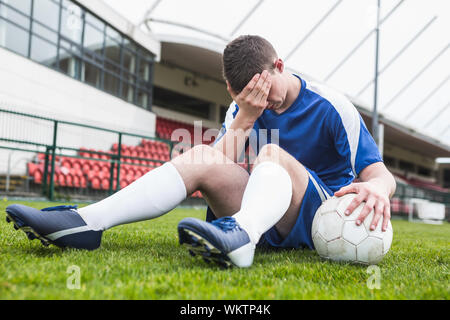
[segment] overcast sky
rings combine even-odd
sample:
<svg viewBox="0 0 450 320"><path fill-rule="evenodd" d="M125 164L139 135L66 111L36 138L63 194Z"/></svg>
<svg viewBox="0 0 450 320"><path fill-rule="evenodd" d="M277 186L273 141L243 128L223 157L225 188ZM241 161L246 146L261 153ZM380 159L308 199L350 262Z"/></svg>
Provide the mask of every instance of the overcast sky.
<svg viewBox="0 0 450 320"><path fill-rule="evenodd" d="M155 18L177 22L203 29L230 39L242 34L258 34L272 42L281 58L290 57L285 61L289 67L323 81L349 95L360 99L368 109L372 109L374 88L373 84L362 91L373 78L375 70L375 34L371 36L340 69L330 76L332 71L376 25L377 0L265 0L242 26L232 35L233 30L260 0L161 0L151 15ZM380 30L380 49L379 110L388 117L450 145L450 0L381 0L381 20L393 9L398 7L382 24ZM158 0L103 0L136 25L143 17L147 9L151 8ZM152 30L155 34L171 34L191 36L216 42L220 40L192 31L159 23L150 23ZM441 56L422 73L418 75L440 52ZM322 24L316 25L327 13L327 18ZM291 53L302 40L302 44L295 52ZM410 82L408 89L401 90ZM405 48L404 54L397 55Z"/></svg>

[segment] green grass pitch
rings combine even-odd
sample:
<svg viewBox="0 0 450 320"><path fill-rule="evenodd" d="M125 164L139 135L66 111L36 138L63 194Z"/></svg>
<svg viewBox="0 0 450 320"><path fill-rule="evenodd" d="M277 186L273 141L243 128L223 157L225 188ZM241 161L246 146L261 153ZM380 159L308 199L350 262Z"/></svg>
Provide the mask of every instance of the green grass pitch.
<svg viewBox="0 0 450 320"><path fill-rule="evenodd" d="M185 217L204 218L204 210L178 209L156 220L121 226L104 233L101 249L91 252L69 249L63 250L53 246L43 247L39 241L29 241L23 232L18 232L5 222L5 208L13 202L0 201L0 299L191 299L199 300L258 299L450 299L450 224L438 225L428 225L397 220L393 220L394 240L390 252L380 264L380 289L370 289L367 284L373 274L366 272L368 267L324 261L312 250L257 251L253 266L248 269L235 268L226 270L207 264L201 259L191 257L185 249L179 245L176 227L178 222ZM71 266L77 266L80 271L80 289L69 289L66 283L74 283ZM49 207L55 204L40 202L21 202L37 208Z"/></svg>

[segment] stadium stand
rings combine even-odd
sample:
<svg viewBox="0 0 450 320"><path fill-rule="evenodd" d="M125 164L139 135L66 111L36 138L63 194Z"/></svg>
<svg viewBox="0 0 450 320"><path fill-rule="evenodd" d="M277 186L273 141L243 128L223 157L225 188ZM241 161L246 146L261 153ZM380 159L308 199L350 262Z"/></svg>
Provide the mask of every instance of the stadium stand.
<svg viewBox="0 0 450 320"><path fill-rule="evenodd" d="M194 133L195 127L191 124L164 118L160 117L157 117L156 126L156 133L158 137L162 139L171 140L173 132L178 129L184 129L188 131L191 137L191 144L195 144L194 137ZM201 140L203 144L211 144L215 139L214 137L209 140L204 140L204 133L210 128L202 128L202 140Z"/></svg>
<svg viewBox="0 0 450 320"><path fill-rule="evenodd" d="M109 151L80 148L76 156L84 158L59 157L55 157L55 161L56 165L55 169L54 182L58 187L100 190L109 190L111 177L111 161L113 155L118 155L118 145L114 143ZM146 140L144 138L138 146L121 145L121 156L120 178L119 182L121 190L150 171L160 166L171 159L169 146L163 142ZM39 185L43 184L45 165L45 154L39 153L32 162L27 163L27 174L35 184ZM114 170L113 183L113 189L116 189L117 170ZM195 198L202 198L201 192L197 191L191 196ZM51 161L51 155L48 160ZM48 170L50 173L50 164Z"/></svg>

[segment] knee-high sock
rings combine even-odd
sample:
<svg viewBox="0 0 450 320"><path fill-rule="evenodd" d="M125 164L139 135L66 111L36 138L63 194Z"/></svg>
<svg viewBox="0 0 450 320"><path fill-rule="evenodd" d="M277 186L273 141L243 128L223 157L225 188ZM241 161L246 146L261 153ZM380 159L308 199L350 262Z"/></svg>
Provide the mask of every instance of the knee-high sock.
<svg viewBox="0 0 450 320"><path fill-rule="evenodd" d="M115 194L99 202L80 209L78 211L81 217L85 220L86 224L94 230L105 230L118 225L157 218L175 208L187 196L184 181L172 163L168 162L162 166L148 173Z"/></svg>
<svg viewBox="0 0 450 320"><path fill-rule="evenodd" d="M273 162L263 162L255 168L250 177L244 193L240 211L233 216L242 228L248 233L252 243L256 245L262 235L272 227L284 216L290 205L292 197L292 181L287 171L281 166Z"/></svg>

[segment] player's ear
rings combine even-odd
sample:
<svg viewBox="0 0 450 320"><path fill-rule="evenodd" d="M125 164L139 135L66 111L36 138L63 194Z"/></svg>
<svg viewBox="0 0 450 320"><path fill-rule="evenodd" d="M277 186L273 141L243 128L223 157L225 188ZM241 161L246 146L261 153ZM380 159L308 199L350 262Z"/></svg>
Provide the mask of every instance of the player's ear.
<svg viewBox="0 0 450 320"><path fill-rule="evenodd" d="M274 65L274 69L278 70L281 73L283 73L284 69L284 63L282 59L279 58L275 60Z"/></svg>
<svg viewBox="0 0 450 320"><path fill-rule="evenodd" d="M234 98L236 95L236 94L232 88L228 80L226 80L227 88L227 90L232 97Z"/></svg>

